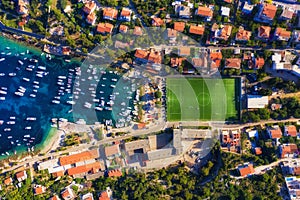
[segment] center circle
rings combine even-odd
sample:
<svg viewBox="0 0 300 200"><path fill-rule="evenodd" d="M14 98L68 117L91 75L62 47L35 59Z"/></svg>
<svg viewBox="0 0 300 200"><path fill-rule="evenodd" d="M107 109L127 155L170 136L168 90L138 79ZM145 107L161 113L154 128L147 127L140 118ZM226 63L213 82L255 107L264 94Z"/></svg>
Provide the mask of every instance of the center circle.
<svg viewBox="0 0 300 200"><path fill-rule="evenodd" d="M211 99L209 98L211 98L209 94L207 93L200 92L199 94L198 92L197 98L199 106L203 106L201 107L207 106L211 103Z"/></svg>

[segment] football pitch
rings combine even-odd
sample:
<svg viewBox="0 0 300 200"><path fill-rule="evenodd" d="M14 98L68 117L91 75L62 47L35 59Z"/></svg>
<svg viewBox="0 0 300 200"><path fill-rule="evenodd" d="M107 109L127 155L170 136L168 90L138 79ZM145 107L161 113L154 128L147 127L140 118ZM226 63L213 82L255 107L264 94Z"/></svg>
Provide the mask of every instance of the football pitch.
<svg viewBox="0 0 300 200"><path fill-rule="evenodd" d="M167 120L170 121L222 121L230 119L236 119L238 115L237 99L238 95L236 84L237 79L214 79L192 78L167 78L166 82Z"/></svg>

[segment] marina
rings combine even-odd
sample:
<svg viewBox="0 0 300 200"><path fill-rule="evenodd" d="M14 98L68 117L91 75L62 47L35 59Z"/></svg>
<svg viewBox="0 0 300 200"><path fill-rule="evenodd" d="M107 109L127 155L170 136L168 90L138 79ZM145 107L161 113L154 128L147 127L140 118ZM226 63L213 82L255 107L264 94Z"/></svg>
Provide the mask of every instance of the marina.
<svg viewBox="0 0 300 200"><path fill-rule="evenodd" d="M123 78L120 73L112 70L107 71L104 67L91 65L85 66L78 62L71 60L67 62L62 58L43 54L36 50L28 48L4 38L0 37L4 46L0 47L1 56L0 71L0 120L0 154L10 153L21 147L27 149L27 146L31 148L43 142L47 136L47 132L51 127L51 118L63 118L71 122L75 122L81 119L85 120L88 124L92 124L96 122L113 125L117 127L123 127L129 125L132 119L133 103L134 90L131 83L127 78ZM6 135L9 131L13 137ZM119 82L122 87L116 87Z"/></svg>

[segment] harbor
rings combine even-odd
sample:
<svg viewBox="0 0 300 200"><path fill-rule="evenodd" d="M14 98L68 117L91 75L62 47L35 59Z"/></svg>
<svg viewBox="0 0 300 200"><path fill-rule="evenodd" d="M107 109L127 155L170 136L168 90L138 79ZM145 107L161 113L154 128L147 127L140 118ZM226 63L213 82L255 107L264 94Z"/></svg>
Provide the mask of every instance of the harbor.
<svg viewBox="0 0 300 200"><path fill-rule="evenodd" d="M93 65L85 66L78 62L71 60L66 61L62 58L33 49L21 45L3 37L0 37L2 44L0 48L0 134L1 141L0 150L0 155L6 156L17 153L17 149L23 149L21 151L34 151L36 145L43 143L47 137L47 131L51 126L51 118L63 118L70 122L78 121L80 118L90 125L98 122L107 125L117 127L124 127L130 125L133 118L134 106L138 101L135 99L136 91L139 85L115 70Z"/></svg>

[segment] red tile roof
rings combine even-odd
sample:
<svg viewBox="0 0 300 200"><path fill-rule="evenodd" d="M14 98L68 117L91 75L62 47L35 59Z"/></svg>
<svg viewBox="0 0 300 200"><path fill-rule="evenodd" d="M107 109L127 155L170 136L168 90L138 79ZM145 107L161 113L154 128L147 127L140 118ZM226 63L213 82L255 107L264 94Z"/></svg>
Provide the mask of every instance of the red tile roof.
<svg viewBox="0 0 300 200"><path fill-rule="evenodd" d="M276 129L272 129L270 130L271 136L272 139L276 139L277 138L278 139L282 137L282 132L280 128Z"/></svg>
<svg viewBox="0 0 300 200"><path fill-rule="evenodd" d="M137 127L139 128L137 129L142 129L146 127L146 123L138 123Z"/></svg>
<svg viewBox="0 0 300 200"><path fill-rule="evenodd" d="M226 40L230 37L232 30L232 26L230 25L226 25L222 28L221 33L219 37L222 39Z"/></svg>
<svg viewBox="0 0 300 200"><path fill-rule="evenodd" d="M173 38L177 36L177 31L173 29L168 28L167 30L168 36L169 38Z"/></svg>
<svg viewBox="0 0 300 200"><path fill-rule="evenodd" d="M105 34L103 33L111 33L112 31L114 26L112 24L106 23L99 23L97 27L97 32Z"/></svg>
<svg viewBox="0 0 300 200"><path fill-rule="evenodd" d="M219 50L219 52L212 52L210 53L210 57L213 62L211 67L214 68L218 68L220 65L221 61L223 57L222 58L222 54Z"/></svg>
<svg viewBox="0 0 300 200"><path fill-rule="evenodd" d="M125 33L128 31L128 26L124 25L120 25L119 30L120 32Z"/></svg>
<svg viewBox="0 0 300 200"><path fill-rule="evenodd" d="M263 67L265 63L264 58L256 58L255 67L255 68L259 68L258 69Z"/></svg>
<svg viewBox="0 0 300 200"><path fill-rule="evenodd" d="M180 47L179 52L180 55L190 55L190 47Z"/></svg>
<svg viewBox="0 0 300 200"><path fill-rule="evenodd" d="M108 157L112 156L116 154L119 154L120 152L120 150L119 145L111 145L113 146L109 146L105 147L105 155Z"/></svg>
<svg viewBox="0 0 300 200"><path fill-rule="evenodd" d="M94 11L96 7L96 3L93 1L87 1L89 2L85 3L85 5L83 9L83 11L87 14L91 14L89 13L93 12L93 9Z"/></svg>
<svg viewBox="0 0 300 200"><path fill-rule="evenodd" d="M242 176L243 177L254 173L254 169L252 164L247 164L249 165L245 167L239 168L240 176Z"/></svg>
<svg viewBox="0 0 300 200"><path fill-rule="evenodd" d="M137 58L144 59L148 59L148 53L149 55L148 51L147 51L140 49L136 49L135 56Z"/></svg>
<svg viewBox="0 0 300 200"><path fill-rule="evenodd" d="M52 173L53 176L55 177L59 177L64 176L64 171L60 171Z"/></svg>
<svg viewBox="0 0 300 200"><path fill-rule="evenodd" d="M256 147L255 150L255 154L257 155L261 155L262 153L262 148L260 147Z"/></svg>
<svg viewBox="0 0 300 200"><path fill-rule="evenodd" d="M8 178L7 177L4 181L4 184L8 185L12 183L13 181L11 177Z"/></svg>
<svg viewBox="0 0 300 200"><path fill-rule="evenodd" d="M128 8L123 8L120 15L124 17L130 17L131 15L131 10L127 9Z"/></svg>
<svg viewBox="0 0 300 200"><path fill-rule="evenodd" d="M203 35L204 33L205 27L201 25L195 26L196 25L191 25L189 31L190 33L199 35Z"/></svg>
<svg viewBox="0 0 300 200"><path fill-rule="evenodd" d="M187 59L185 58L172 57L170 60L171 67L180 66L182 65L182 61Z"/></svg>
<svg viewBox="0 0 300 200"><path fill-rule="evenodd" d="M162 59L161 54L159 51L151 50L148 58L148 61L152 62L156 64L161 64Z"/></svg>
<svg viewBox="0 0 300 200"><path fill-rule="evenodd" d="M165 23L164 22L161 18L157 18L155 16L152 20L152 25L155 26L161 26Z"/></svg>
<svg viewBox="0 0 300 200"><path fill-rule="evenodd" d="M294 169L293 174L296 175L300 175L300 167L294 167Z"/></svg>
<svg viewBox="0 0 300 200"><path fill-rule="evenodd" d="M262 38L269 39L271 30L271 27L267 26L260 26L258 32L258 36Z"/></svg>
<svg viewBox="0 0 300 200"><path fill-rule="evenodd" d="M222 139L223 137L222 142L226 144L231 142L231 138L230 138L229 134L222 134Z"/></svg>
<svg viewBox="0 0 300 200"><path fill-rule="evenodd" d="M36 195L43 194L45 191L43 187L42 186L38 186L34 188L34 192Z"/></svg>
<svg viewBox="0 0 300 200"><path fill-rule="evenodd" d="M83 161L93 159L99 157L99 153L98 150L94 149L96 150L87 151L80 153L75 154L61 157L60 156L59 161L62 166L65 165L72 164Z"/></svg>
<svg viewBox="0 0 300 200"><path fill-rule="evenodd" d="M275 5L269 4L265 4L263 8L263 9L262 13L269 18L272 19L274 18L276 14L277 8Z"/></svg>
<svg viewBox="0 0 300 200"><path fill-rule="evenodd" d="M185 28L185 22L174 22L174 30L181 32L183 32Z"/></svg>
<svg viewBox="0 0 300 200"><path fill-rule="evenodd" d="M118 169L114 170L110 170L108 173L108 176L111 177L118 177L122 176L122 172Z"/></svg>
<svg viewBox="0 0 300 200"><path fill-rule="evenodd" d="M81 174L95 171L100 171L98 170L102 167L101 166L100 162L96 162L94 163L88 164L76 167L71 168L67 170L68 175L72 176L73 175Z"/></svg>
<svg viewBox="0 0 300 200"><path fill-rule="evenodd" d="M139 35L139 36L143 34L142 28L137 26L135 26L133 34L135 35Z"/></svg>
<svg viewBox="0 0 300 200"><path fill-rule="evenodd" d="M101 193L99 197L99 200L110 200L108 193L106 191L104 191L102 192Z"/></svg>
<svg viewBox="0 0 300 200"><path fill-rule="evenodd" d="M93 24L94 23L96 18L96 14L94 12L90 13L87 17L87 22L91 24Z"/></svg>
<svg viewBox="0 0 300 200"><path fill-rule="evenodd" d="M297 145L295 144L283 144L285 145L281 145L281 158L284 158L286 154L290 154L297 153L298 151Z"/></svg>
<svg viewBox="0 0 300 200"><path fill-rule="evenodd" d="M56 195L55 195L48 200L59 200L58 196Z"/></svg>
<svg viewBox="0 0 300 200"><path fill-rule="evenodd" d="M16 175L16 177L17 179L25 177L25 173L27 172L23 171L20 171L22 172L18 172Z"/></svg>
<svg viewBox="0 0 300 200"><path fill-rule="evenodd" d="M226 59L225 67L228 68L240 69L241 63L241 59L239 58L230 58Z"/></svg>
<svg viewBox="0 0 300 200"><path fill-rule="evenodd" d="M197 15L203 16L206 17L212 17L213 16L213 12L210 8L203 6L199 6L198 9Z"/></svg>
<svg viewBox="0 0 300 200"><path fill-rule="evenodd" d="M237 32L236 39L239 40L246 40L246 41L250 40L250 38L252 34L252 33L251 31L247 31L243 29L239 29L238 34Z"/></svg>
<svg viewBox="0 0 300 200"><path fill-rule="evenodd" d="M288 125L284 127L286 128L285 129L286 131L289 136L296 137L297 135L297 131L296 126L292 125Z"/></svg>
<svg viewBox="0 0 300 200"><path fill-rule="evenodd" d="M288 38L290 38L291 34L291 32L290 31L286 31L286 29L284 28L277 27L275 31L275 35L279 37Z"/></svg>
<svg viewBox="0 0 300 200"><path fill-rule="evenodd" d="M118 12L119 11L113 8L104 8L103 11L103 17L109 17L107 18L117 19Z"/></svg>
<svg viewBox="0 0 300 200"><path fill-rule="evenodd" d="M70 199L68 198L72 196L73 197L74 196L73 193L71 194L70 192L73 192L72 189L69 188L69 189L64 190L61 194L62 198L65 199Z"/></svg>

